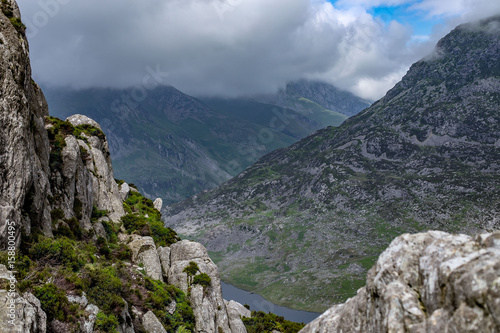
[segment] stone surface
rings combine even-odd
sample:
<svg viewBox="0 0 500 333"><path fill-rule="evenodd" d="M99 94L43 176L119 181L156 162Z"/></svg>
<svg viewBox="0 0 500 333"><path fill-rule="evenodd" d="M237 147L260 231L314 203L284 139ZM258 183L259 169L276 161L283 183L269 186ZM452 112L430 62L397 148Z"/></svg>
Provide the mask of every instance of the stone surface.
<svg viewBox="0 0 500 333"><path fill-rule="evenodd" d="M146 236L120 234L119 237L120 241L124 241L130 248L132 252L132 261L137 264L142 264L144 267L146 275L153 279L163 281L162 267L156 246L152 237Z"/></svg>
<svg viewBox="0 0 500 333"><path fill-rule="evenodd" d="M232 333L245 333L247 332L246 328L241 319L243 317L251 317L251 311L243 306L243 305L233 300L229 300L231 301L226 302L226 307L228 315L230 327Z"/></svg>
<svg viewBox="0 0 500 333"><path fill-rule="evenodd" d="M75 304L78 304L85 309L88 304L88 300L85 294L85 292L83 292L82 296L72 295L67 295L67 297L68 301Z"/></svg>
<svg viewBox="0 0 500 333"><path fill-rule="evenodd" d="M317 319L306 326L300 333L343 332L475 332L491 333L500 332L500 232L479 235L475 237L456 235L435 231L413 235L407 234L397 237L380 256L376 264L368 273L366 287L360 289L355 297L351 298L344 304L334 306Z"/></svg>
<svg viewBox="0 0 500 333"><path fill-rule="evenodd" d="M161 211L163 204L163 200L160 198L156 198L154 201L154 207L159 211Z"/></svg>
<svg viewBox="0 0 500 333"><path fill-rule="evenodd" d="M125 201L130 193L131 191L131 189L129 185L125 182L119 186L119 190L122 201Z"/></svg>
<svg viewBox="0 0 500 333"><path fill-rule="evenodd" d="M123 299L125 305L120 314L118 319L119 323L119 325L116 330L120 333L135 333L134 327L133 325L133 321L129 311L129 306L127 302Z"/></svg>
<svg viewBox="0 0 500 333"><path fill-rule="evenodd" d="M98 312L99 314L99 309L96 305L92 304L88 304L85 309L85 316L82 321L82 332L85 333L93 333L94 329L94 325L96 321L97 317Z"/></svg>
<svg viewBox="0 0 500 333"><path fill-rule="evenodd" d="M142 318L142 321L144 329L149 333L167 333L167 332L158 319L152 311L148 311Z"/></svg>
<svg viewBox="0 0 500 333"><path fill-rule="evenodd" d="M11 333L46 333L47 331L46 323L47 317L45 313L41 308L40 301L30 293L25 293L22 297L17 293L15 292L11 294L5 290L0 290L0 319L0 332ZM13 325L8 321L12 319L8 316L13 314L14 316ZM15 301L13 310L10 309L11 301Z"/></svg>
<svg viewBox="0 0 500 333"><path fill-rule="evenodd" d="M84 115L79 114L75 114L68 117L67 117L66 121L70 122L74 127L81 125L89 125L93 127L95 127L102 131L101 127L97 122L90 118Z"/></svg>
<svg viewBox="0 0 500 333"><path fill-rule="evenodd" d="M49 146L47 133L44 127L44 117L48 115L48 107L43 94L39 88L31 79L31 69L29 61L29 47L25 37L13 27L9 19L0 11L1 40L0 53L0 169L2 173L0 180L0 248L4 248L9 244L6 240L7 234L7 224L14 224L16 228L16 243L18 243L22 227L29 233L32 227L38 227L48 235L51 235L50 209L48 200L49 188L48 176L49 172ZM15 1L10 0L0 4L3 9L10 5L15 17L20 18L18 7Z"/></svg>
<svg viewBox="0 0 500 333"><path fill-rule="evenodd" d="M170 254L171 252L170 247L158 247L157 250L161 265L162 271L163 276L165 281L168 281L168 275L170 267Z"/></svg>
<svg viewBox="0 0 500 333"><path fill-rule="evenodd" d="M91 172L93 192L94 192L94 202L98 209L108 211L109 218L117 223L124 214L122 195L115 180L111 161L108 143L106 139L101 139L97 136L87 137L88 145L85 147L91 155L91 159L87 160L87 167ZM74 126L85 124L100 128L99 124L86 116L82 115L72 115L65 120L69 122Z"/></svg>
<svg viewBox="0 0 500 333"><path fill-rule="evenodd" d="M190 300L196 320L196 330L200 332L213 333L218 333L219 327L225 332L231 332L229 325L229 317L227 312L226 305L222 297L219 273L217 267L209 257L206 248L199 243L193 242L187 240L183 240L171 245L171 262L168 277L168 281L187 293L189 289L187 279L187 274L182 271L193 261L198 265L200 272L209 275L211 279L211 285L205 289L199 285L193 285L190 289Z"/></svg>

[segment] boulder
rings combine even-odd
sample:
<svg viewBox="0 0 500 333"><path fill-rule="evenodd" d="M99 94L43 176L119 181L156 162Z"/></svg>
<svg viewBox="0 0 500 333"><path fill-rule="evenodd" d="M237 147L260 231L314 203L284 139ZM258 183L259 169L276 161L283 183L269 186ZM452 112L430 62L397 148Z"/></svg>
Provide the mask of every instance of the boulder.
<svg viewBox="0 0 500 333"><path fill-rule="evenodd" d="M206 249L202 244L184 240L171 245L171 252L170 256L171 260L168 278L169 283L176 285L186 293L190 292L190 300L196 320L196 330L200 332L213 333L218 333L220 329L225 332L232 332L229 323L229 317L227 312L226 305L222 297L219 273L217 267L209 257ZM211 279L211 283L209 287L205 288L200 285L196 285L188 286L187 274L182 271L188 266L190 262L195 262L198 266L201 273L207 274Z"/></svg>
<svg viewBox="0 0 500 333"><path fill-rule="evenodd" d="M125 182L119 186L119 190L120 196L122 201L125 201L128 197L131 191L131 189L127 183Z"/></svg>
<svg viewBox="0 0 500 333"><path fill-rule="evenodd" d="M145 330L149 333L167 333L167 332L159 320L156 316L152 311L148 311L142 318L142 323Z"/></svg>
<svg viewBox="0 0 500 333"><path fill-rule="evenodd" d="M88 304L88 300L86 297L85 292L83 292L82 296L72 295L67 295L67 298L70 303L78 304L83 308L85 308Z"/></svg>
<svg viewBox="0 0 500 333"><path fill-rule="evenodd" d="M135 331L133 325L133 321L129 311L129 307L127 302L123 299L125 305L120 314L118 319L119 325L116 330L120 333L135 333Z"/></svg>
<svg viewBox="0 0 500 333"><path fill-rule="evenodd" d="M90 304L88 304L85 309L85 316L82 321L82 324L81 329L83 333L93 333L94 329L94 327L97 317L98 312L99 314L99 309L96 305Z"/></svg>
<svg viewBox="0 0 500 333"><path fill-rule="evenodd" d="M127 244L130 248L132 252L132 261L137 264L141 264L144 266L146 275L153 279L163 281L162 267L154 241L152 237L147 236L131 235L127 238L128 235L124 236L120 236L120 240L128 240Z"/></svg>
<svg viewBox="0 0 500 333"><path fill-rule="evenodd" d="M155 208L156 209L161 212L162 206L163 206L163 202L161 198L156 198L153 203Z"/></svg>
<svg viewBox="0 0 500 333"><path fill-rule="evenodd" d="M341 332L477 332L491 333L500 331L500 252L500 232L474 236L456 235L435 231L413 235L407 234L397 237L380 256L376 264L368 273L366 287L361 288L355 296L343 304L334 306L303 329L300 333Z"/></svg>

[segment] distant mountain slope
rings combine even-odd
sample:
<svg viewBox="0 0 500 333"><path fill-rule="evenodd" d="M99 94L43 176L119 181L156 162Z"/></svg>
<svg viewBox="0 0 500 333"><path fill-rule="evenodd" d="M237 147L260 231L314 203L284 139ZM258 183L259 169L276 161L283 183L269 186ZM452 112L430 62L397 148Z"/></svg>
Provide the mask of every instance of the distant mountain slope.
<svg viewBox="0 0 500 333"><path fill-rule="evenodd" d="M161 197L168 203L172 203L204 190L213 188L237 174L268 152L291 144L315 131L328 125L339 125L346 117L340 114L332 114L324 119L314 116L323 114L323 110L312 110L308 115L271 105L248 101L228 100L222 105L212 105L187 95L172 87L158 87L139 96L137 90L90 89L78 91L44 88L51 113L62 118L76 113L85 114L99 122L108 136L116 177L134 181L149 197Z"/></svg>
<svg viewBox="0 0 500 333"><path fill-rule="evenodd" d="M246 289L257 291L275 302L292 307L313 310L323 310L330 304L354 295L356 290L363 285L367 270L393 237L402 233L433 229L464 233L500 228L500 53L500 16L477 23L459 26L439 42L434 54L414 64L403 79L380 100L361 113L349 119L341 127L323 129L287 148L270 153L236 177L212 191L198 195L168 208L165 220L183 235L200 240L217 256L223 279Z"/></svg>
<svg viewBox="0 0 500 333"><path fill-rule="evenodd" d="M284 89L280 89L276 94L271 94L255 96L250 99L254 100L296 110L300 112L310 112L311 104L315 104L320 107L331 112L340 113L349 116L355 115L364 109L370 106L371 102L356 96L348 92L339 89L332 85L325 82L307 80L303 79L297 81L289 82Z"/></svg>

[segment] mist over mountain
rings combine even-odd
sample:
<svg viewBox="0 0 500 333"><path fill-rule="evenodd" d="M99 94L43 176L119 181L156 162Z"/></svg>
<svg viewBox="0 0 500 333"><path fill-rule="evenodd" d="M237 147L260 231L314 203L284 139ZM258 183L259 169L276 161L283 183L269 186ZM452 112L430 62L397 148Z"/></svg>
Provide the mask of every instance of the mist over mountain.
<svg viewBox="0 0 500 333"><path fill-rule="evenodd" d="M97 120L108 135L116 177L130 180L151 198L161 197L167 203L174 203L204 190L211 189L234 176L256 161L260 157L276 149L288 146L319 129L331 125L338 126L347 118L346 114L356 113L369 105L366 101L327 84L323 84L324 90L319 90L316 96L310 93L318 83L309 83L305 81L300 84L305 91L309 91L308 98L301 96L299 91L292 94L277 94L292 102L287 108L284 103L270 103L245 99L211 98L198 99L185 94L171 86L159 86L154 88L100 89L73 90L69 89L43 89L53 115L63 118L75 113L84 114Z"/></svg>
<svg viewBox="0 0 500 333"><path fill-rule="evenodd" d="M222 276L226 281L249 290L257 291L275 302L296 308L321 310L333 301L343 301L363 285L366 273L380 253L397 234L434 229L466 233L499 228L500 172L500 114L497 109L500 102L500 17L494 17L477 23L459 26L438 42L434 53L414 64L402 80L381 99L359 114L348 119L339 128L327 127L287 148L277 150L261 158L252 166L215 190L197 195L183 202L168 207L165 211L167 225L174 227L185 237L197 239L204 243L218 261Z"/></svg>

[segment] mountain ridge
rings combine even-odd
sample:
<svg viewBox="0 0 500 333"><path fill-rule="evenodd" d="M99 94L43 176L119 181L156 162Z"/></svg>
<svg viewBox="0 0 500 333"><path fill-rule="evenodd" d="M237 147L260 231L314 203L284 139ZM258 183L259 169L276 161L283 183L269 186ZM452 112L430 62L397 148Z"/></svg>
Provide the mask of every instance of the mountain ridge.
<svg viewBox="0 0 500 333"><path fill-rule="evenodd" d="M499 228L498 207L493 203L500 200L499 166L500 122L498 107L500 101L499 16L476 23L458 26L438 43L436 53L414 64L402 80L381 99L357 115L346 120L340 127L323 129L291 146L269 153L236 177L211 192L202 193L165 209L167 225L175 227L182 235L199 240L218 256L223 279L245 289L257 291L279 304L311 310L322 310L327 304L329 293L340 303L364 284L364 273L371 267L376 257L397 234L434 229L470 233ZM299 302L305 298L310 298L310 307ZM337 286L333 283L336 279L342 282ZM320 251L329 247L327 254Z"/></svg>
<svg viewBox="0 0 500 333"><path fill-rule="evenodd" d="M138 97L135 89L90 89L78 91L50 88L44 89L52 114L64 118L74 113L85 114L99 122L109 137L111 154L114 161L117 177L129 179L151 198L160 197L167 203L173 203L206 189L213 188L240 172L261 156L277 148L287 146L325 125L339 125L347 116L326 109L313 103L300 112L275 105L240 99L219 99L203 100L185 94L170 86L159 86Z"/></svg>

